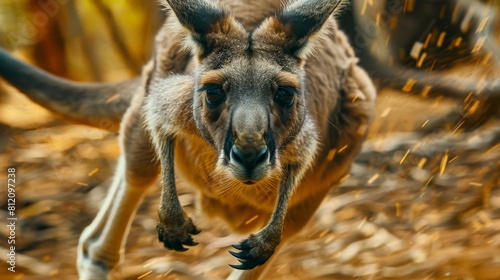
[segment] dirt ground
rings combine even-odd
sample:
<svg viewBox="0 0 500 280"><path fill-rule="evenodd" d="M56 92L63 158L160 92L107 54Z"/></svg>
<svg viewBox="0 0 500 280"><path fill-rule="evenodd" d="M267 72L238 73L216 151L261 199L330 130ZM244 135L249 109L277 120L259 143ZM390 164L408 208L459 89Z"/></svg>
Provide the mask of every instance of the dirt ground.
<svg viewBox="0 0 500 280"><path fill-rule="evenodd" d="M271 268L268 279L500 279L500 123L493 121L469 134L451 130L420 138L414 133L433 116L442 115L453 106L451 101L428 100L385 89L379 96L376 121L362 152L353 167L350 177L331 191L307 228L286 245ZM0 191L0 218L4 224L7 220L6 194L7 168L16 167L16 258L16 273L8 272L6 263L8 230L6 226L0 226L0 279L76 279L75 259L78 237L96 214L108 188L119 151L116 134L62 122L12 89L3 85L0 94L0 177L3 181ZM158 241L155 230L160 184L150 190L133 223L123 263L116 269L114 276L119 279L223 279L232 271L228 265L237 261L226 251L245 236L230 235L221 223L204 220L194 212L193 193L185 186L179 186L180 200L202 232L194 239L201 244L183 253L167 251Z"/></svg>

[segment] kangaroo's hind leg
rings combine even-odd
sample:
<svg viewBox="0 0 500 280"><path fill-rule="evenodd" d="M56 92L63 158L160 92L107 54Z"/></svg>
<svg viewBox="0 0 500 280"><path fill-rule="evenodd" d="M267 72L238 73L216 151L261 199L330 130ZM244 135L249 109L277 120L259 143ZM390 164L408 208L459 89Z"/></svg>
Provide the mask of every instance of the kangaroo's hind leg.
<svg viewBox="0 0 500 280"><path fill-rule="evenodd" d="M149 136L143 129L140 109L140 105L135 108L130 108L122 124L121 139L120 143L122 151L117 167L116 173L110 190L97 216L91 224L85 229L80 238L79 243L77 263L80 279L107 279L111 270L119 261L122 256L124 246L133 217L149 186L154 183L159 173L159 168L149 141Z"/></svg>

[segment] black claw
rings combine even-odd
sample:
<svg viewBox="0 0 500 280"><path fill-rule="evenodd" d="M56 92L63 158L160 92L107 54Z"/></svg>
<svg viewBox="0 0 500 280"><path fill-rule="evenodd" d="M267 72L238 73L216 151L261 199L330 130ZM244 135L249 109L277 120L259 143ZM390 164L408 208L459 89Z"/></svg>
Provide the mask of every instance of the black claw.
<svg viewBox="0 0 500 280"><path fill-rule="evenodd" d="M188 249L184 247L183 246L180 242L175 242L173 245L173 249L177 251L182 252L187 251Z"/></svg>
<svg viewBox="0 0 500 280"><path fill-rule="evenodd" d="M199 234L200 233L202 232L195 227L188 233L195 235Z"/></svg>
<svg viewBox="0 0 500 280"><path fill-rule="evenodd" d="M188 250L188 248L183 247L183 245L194 246L198 244L198 243L193 242L190 244L184 244L180 242L176 241L170 241L164 240L166 241L162 241L164 245L164 247L170 250L174 250L176 251L183 252Z"/></svg>
<svg viewBox="0 0 500 280"><path fill-rule="evenodd" d="M188 243L192 243L193 241L192 237L190 235L185 235L180 241L182 244L186 245Z"/></svg>
<svg viewBox="0 0 500 280"><path fill-rule="evenodd" d="M252 248L252 247L246 239L245 241L241 242L241 243L236 245L232 245L232 247L238 250L248 250Z"/></svg>
<svg viewBox="0 0 500 280"><path fill-rule="evenodd" d="M238 250L246 250L238 244L235 245L232 245L232 247Z"/></svg>
<svg viewBox="0 0 500 280"><path fill-rule="evenodd" d="M198 243L193 241L193 239L190 235L186 235L181 241L182 244L185 245L190 246L194 246L198 245Z"/></svg>
<svg viewBox="0 0 500 280"><path fill-rule="evenodd" d="M243 264L241 265L245 267L246 268L242 268L245 270L246 269L252 269L263 264L267 261L267 259L257 258L256 259L250 260L248 260L241 262Z"/></svg>
<svg viewBox="0 0 500 280"><path fill-rule="evenodd" d="M232 268L242 270L249 270L254 268L257 266L264 264L266 260L263 260L259 258L251 261L239 261L242 263L239 265L230 265Z"/></svg>
<svg viewBox="0 0 500 280"><path fill-rule="evenodd" d="M191 241L183 243L183 245L191 246L195 246L199 244L200 243L195 242L191 240Z"/></svg>
<svg viewBox="0 0 500 280"><path fill-rule="evenodd" d="M193 241L192 237L191 236L186 236L188 237L184 238L185 239L180 242L184 245L190 246L194 246L198 245L198 243Z"/></svg>
<svg viewBox="0 0 500 280"><path fill-rule="evenodd" d="M230 254L235 257L242 260L247 260L254 257L252 255L249 251L235 252L229 251Z"/></svg>
<svg viewBox="0 0 500 280"><path fill-rule="evenodd" d="M242 264L238 265L233 265L229 264L229 266L235 269L242 270L247 270L250 268L245 268L247 267Z"/></svg>

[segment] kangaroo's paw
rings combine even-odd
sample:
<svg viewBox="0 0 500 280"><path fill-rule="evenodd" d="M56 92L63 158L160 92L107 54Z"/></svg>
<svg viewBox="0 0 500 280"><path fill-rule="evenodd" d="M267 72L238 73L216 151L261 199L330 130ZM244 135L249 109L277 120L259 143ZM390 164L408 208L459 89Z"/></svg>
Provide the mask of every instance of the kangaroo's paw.
<svg viewBox="0 0 500 280"><path fill-rule="evenodd" d="M190 218L185 218L182 223L179 223L175 225L168 225L160 221L157 225L157 228L159 241L163 243L165 248L178 251L186 251L189 249L183 246L194 246L198 244L197 242L194 242L191 235L196 235L200 233L200 232L195 226Z"/></svg>
<svg viewBox="0 0 500 280"><path fill-rule="evenodd" d="M273 254L279 242L275 242L259 234L252 234L249 238L243 241L237 245L232 245L236 249L241 251L239 252L235 252L229 251L230 254L237 258L241 264L237 265L229 265L236 269L245 270L249 270L264 264Z"/></svg>

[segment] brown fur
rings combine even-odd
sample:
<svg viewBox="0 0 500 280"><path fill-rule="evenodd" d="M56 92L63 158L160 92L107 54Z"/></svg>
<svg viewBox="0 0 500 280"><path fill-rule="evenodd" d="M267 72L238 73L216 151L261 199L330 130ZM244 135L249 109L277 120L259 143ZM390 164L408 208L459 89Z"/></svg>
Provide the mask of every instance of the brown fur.
<svg viewBox="0 0 500 280"><path fill-rule="evenodd" d="M105 279L119 260L133 216L147 189L162 171L163 179L158 228L159 239L169 248L180 251L196 244L192 237L199 232L180 206L175 187L177 176L197 189L200 211L208 216L221 216L236 231L249 233L258 230L236 247L240 252L232 253L243 263L234 268L252 270L234 271L229 277L235 279L258 279L276 255L281 245L304 227L330 188L336 184L348 173L373 118L375 91L371 81L360 67L346 38L330 15L346 1L294 1L281 12L280 0L260 0L220 1L224 11L208 0L192 1L168 0L172 9L165 25L157 36L154 59L144 68L141 84L123 118L120 131L120 142L122 153L111 189L98 215L79 240L78 268L81 279ZM224 92L225 100L215 109L209 107L207 85L217 87L218 92ZM240 151L250 151L261 156L252 170L236 160ZM285 94L292 89L292 102L288 105L279 105L281 93Z"/></svg>
<svg viewBox="0 0 500 280"><path fill-rule="evenodd" d="M205 36L206 45L200 46L187 39L188 45L197 55L195 60L179 63L177 57L187 58L190 54L178 47L186 44L186 34L179 30L175 17L171 17L157 38L158 46L152 70L145 70L145 85L150 84L145 101L138 95L124 120L121 134L126 155L130 139L140 140L144 134L151 137L162 165L164 181L158 229L162 240L180 251L183 245L194 245L191 235L198 233L190 219L185 215L176 198L174 172L199 190L198 202L202 212L209 216L221 216L237 231L250 232L265 226L259 233L249 238L255 257L265 254L264 261L271 257L280 244L298 232L307 222L329 189L349 172L350 166L363 141L367 127L372 120L375 94L373 86L363 70L356 66L357 61L345 37L338 29L333 19L328 20L321 30L321 44L310 43L315 53L308 58L303 50L294 58L283 54L292 42L284 42L276 31L282 29L289 41L294 40L289 28L272 18L256 29L257 23L269 16L271 11L254 8L262 6L254 2L228 2L226 6L228 10L252 10L251 17L235 17L225 16L210 26L210 32ZM312 122L291 122L279 135L297 135L296 140L277 137L278 146L290 141L279 153L280 165L266 177L249 187L234 179L225 171L216 169L225 129L210 130L210 121L203 119L211 116L209 112L192 110L203 105L193 97L193 90L207 84L223 84L229 79L245 80L245 73L235 72L247 63L253 63L257 69L266 68L271 61L284 67L285 71L276 71L275 82L280 85L307 88L309 93L306 99L294 105L297 110L290 114L292 119L299 117L299 112L308 112ZM126 161L132 168L126 168L128 174L143 173L146 167L151 175L153 154L145 144L142 152L134 153ZM82 236L83 258L99 259L107 269L113 266L117 259L93 253L85 246L89 239ZM253 140L240 145L251 145L261 140L258 126L251 128L243 121L242 132ZM249 272L234 272L231 277L242 279L258 278L264 271L264 267L258 267ZM254 31L252 45L254 62L246 61L249 31ZM222 126L231 117L223 111L217 118ZM138 185L137 175L126 176L127 184ZM278 120L280 112L272 108L270 118ZM195 69L194 76L170 76L174 73L189 73ZM340 151L331 162L327 157L332 150ZM170 243L177 238L184 240L178 248ZM141 122L146 122L148 131L137 128ZM106 243L99 243L99 251L107 250ZM280 1L274 1L264 7L277 6ZM94 268L83 268L83 276ZM293 71L303 68L304 75ZM144 110L142 119L136 112ZM248 129L256 129L252 137ZM237 123L243 120L235 117Z"/></svg>
<svg viewBox="0 0 500 280"><path fill-rule="evenodd" d="M278 0L220 0L229 13L221 14L206 24L208 31L197 29L188 19L180 23L173 12L157 37L155 58L144 69L141 84L137 80L111 85L77 85L59 80L29 68L0 50L0 74L32 99L69 120L116 131L125 110L121 128L120 142L123 153L119 162L114 182L100 213L82 235L79 247L79 270L81 279L103 279L119 260L130 222L148 186L154 183L161 168L164 174L159 229L163 239L181 239L181 245L195 245L190 236L198 231L179 205L175 191L175 176L181 177L197 189L200 212L210 217L222 217L237 232L252 232L262 229L248 238L251 249L241 249L253 258L263 257L267 267L283 242L302 229L317 208L330 187L338 183L349 171L351 163L358 152L373 115L374 91L370 80L357 65L357 60L343 33L338 30L335 21L329 18L322 28L299 38L292 22L283 20L283 14L274 13L281 8ZM250 104L232 114L227 110L218 115L199 109L207 93L196 91L207 84L219 84L251 80L274 81L273 85L307 89L308 95L294 104L289 125L280 127L280 111L273 107L263 110L260 103ZM268 112L272 125L278 127L279 164L263 171L267 176L250 186L245 185L220 165L219 153L225 141L223 133L229 129L228 120L234 120L234 131L245 136L234 140L234 146L259 149L266 144L262 136L265 121L254 112ZM377 72L390 72L390 77L396 77L394 85L401 87L411 78L419 81L414 88L431 85L434 92L463 96L481 92L475 79L460 79L462 86L456 89L455 79L446 79L439 75L407 71L393 71L403 67L388 67L366 59L365 65L377 65ZM459 14L472 10L479 11L474 17L481 18L492 14L475 1L451 0L445 2L451 12L456 3L471 9L461 8ZM413 37L401 24L399 30L390 30L393 53L400 53L397 44L407 45L406 40ZM232 273L231 278L254 279L262 275L265 266L258 266L249 271ZM196 1L169 1L189 12L196 10ZM490 23L483 32L464 37L469 46L491 29ZM493 104L498 103L498 84L488 83L485 88L492 92ZM485 51L498 52L497 45L487 41ZM273 72L274 76L265 73L244 71L251 68ZM386 35L373 38L386 46ZM445 5L425 0L423 5ZM200 0L209 9L217 6ZM37 77L26 84L23 77ZM306 14L308 9L302 9L298 14ZM306 44L297 49L297 42ZM252 87L248 87L245 93L251 93ZM357 25L364 27L362 19ZM250 51L253 59L247 59ZM215 126L210 123L220 120ZM182 250L182 246L173 249Z"/></svg>
<svg viewBox="0 0 500 280"><path fill-rule="evenodd" d="M373 86L365 73L356 65L357 61L344 35L338 30L335 22L329 19L321 31L321 44L313 44L314 54L308 59L302 50L295 59L283 54L293 42L284 42L294 40L291 29L274 18L270 18L257 28L224 17L211 27L207 39L219 43L214 46L215 51L207 53L203 46L192 45L199 61L191 65L200 65L193 76L177 76L154 82L144 107L149 131L159 153L175 145L175 153L159 156L166 161L167 172L173 172L172 165L175 165L175 173L200 190L199 201L203 213L209 216L219 216L226 220L236 231L247 232L266 226L256 235L252 235L249 240L258 238L263 245L262 252L274 251L274 247L292 236L305 225L330 187L347 174L353 159L358 152L372 118L375 94ZM249 187L234 179L224 171L218 170L218 154L224 141L224 129L202 131L210 126L203 116L196 116L187 108L203 106L194 99L191 93L205 84L223 84L227 79L246 74L237 72L242 63L268 63L275 59L288 70L275 75L278 83L299 88L307 84L309 95L305 103L295 105L305 107L313 118L314 136L321 144L317 149L303 149L309 146L316 146L306 137L299 137L280 151L281 164L274 173ZM165 233L172 225L172 216L182 226L175 231L175 235L179 234L190 240L190 234L196 231L190 219L186 217L178 206L172 206L172 198L175 188L175 183L171 173L170 178L164 178L164 185L173 185L173 189L164 191L160 213L159 231ZM291 195L291 191L286 194L278 187L296 167L282 171L283 166L293 166L302 161L306 163L297 165L297 175L290 178L290 184L298 186L293 188L293 196L282 200L288 210L281 229L272 221L281 219L276 214L282 197ZM252 30L254 62L245 62L244 54L249 47L245 30ZM302 123L293 124L280 134L300 135L300 131L305 129ZM292 74L294 68L301 69L303 64L306 74L304 81L299 74ZM340 151L333 160L327 160L327 155L333 150ZM218 118L223 120L221 124L227 123L230 117L223 112ZM254 16L263 21L268 14L255 12ZM257 143L260 138L255 135L252 142ZM259 269L247 275L258 275ZM280 113L271 111L275 118ZM251 128L244 125L246 132ZM206 142L207 137L214 143ZM167 124L160 120L170 120ZM272 232L280 232L278 237ZM277 139L285 143L286 139ZM252 218L252 223L245 223ZM242 118L232 117L238 121Z"/></svg>

